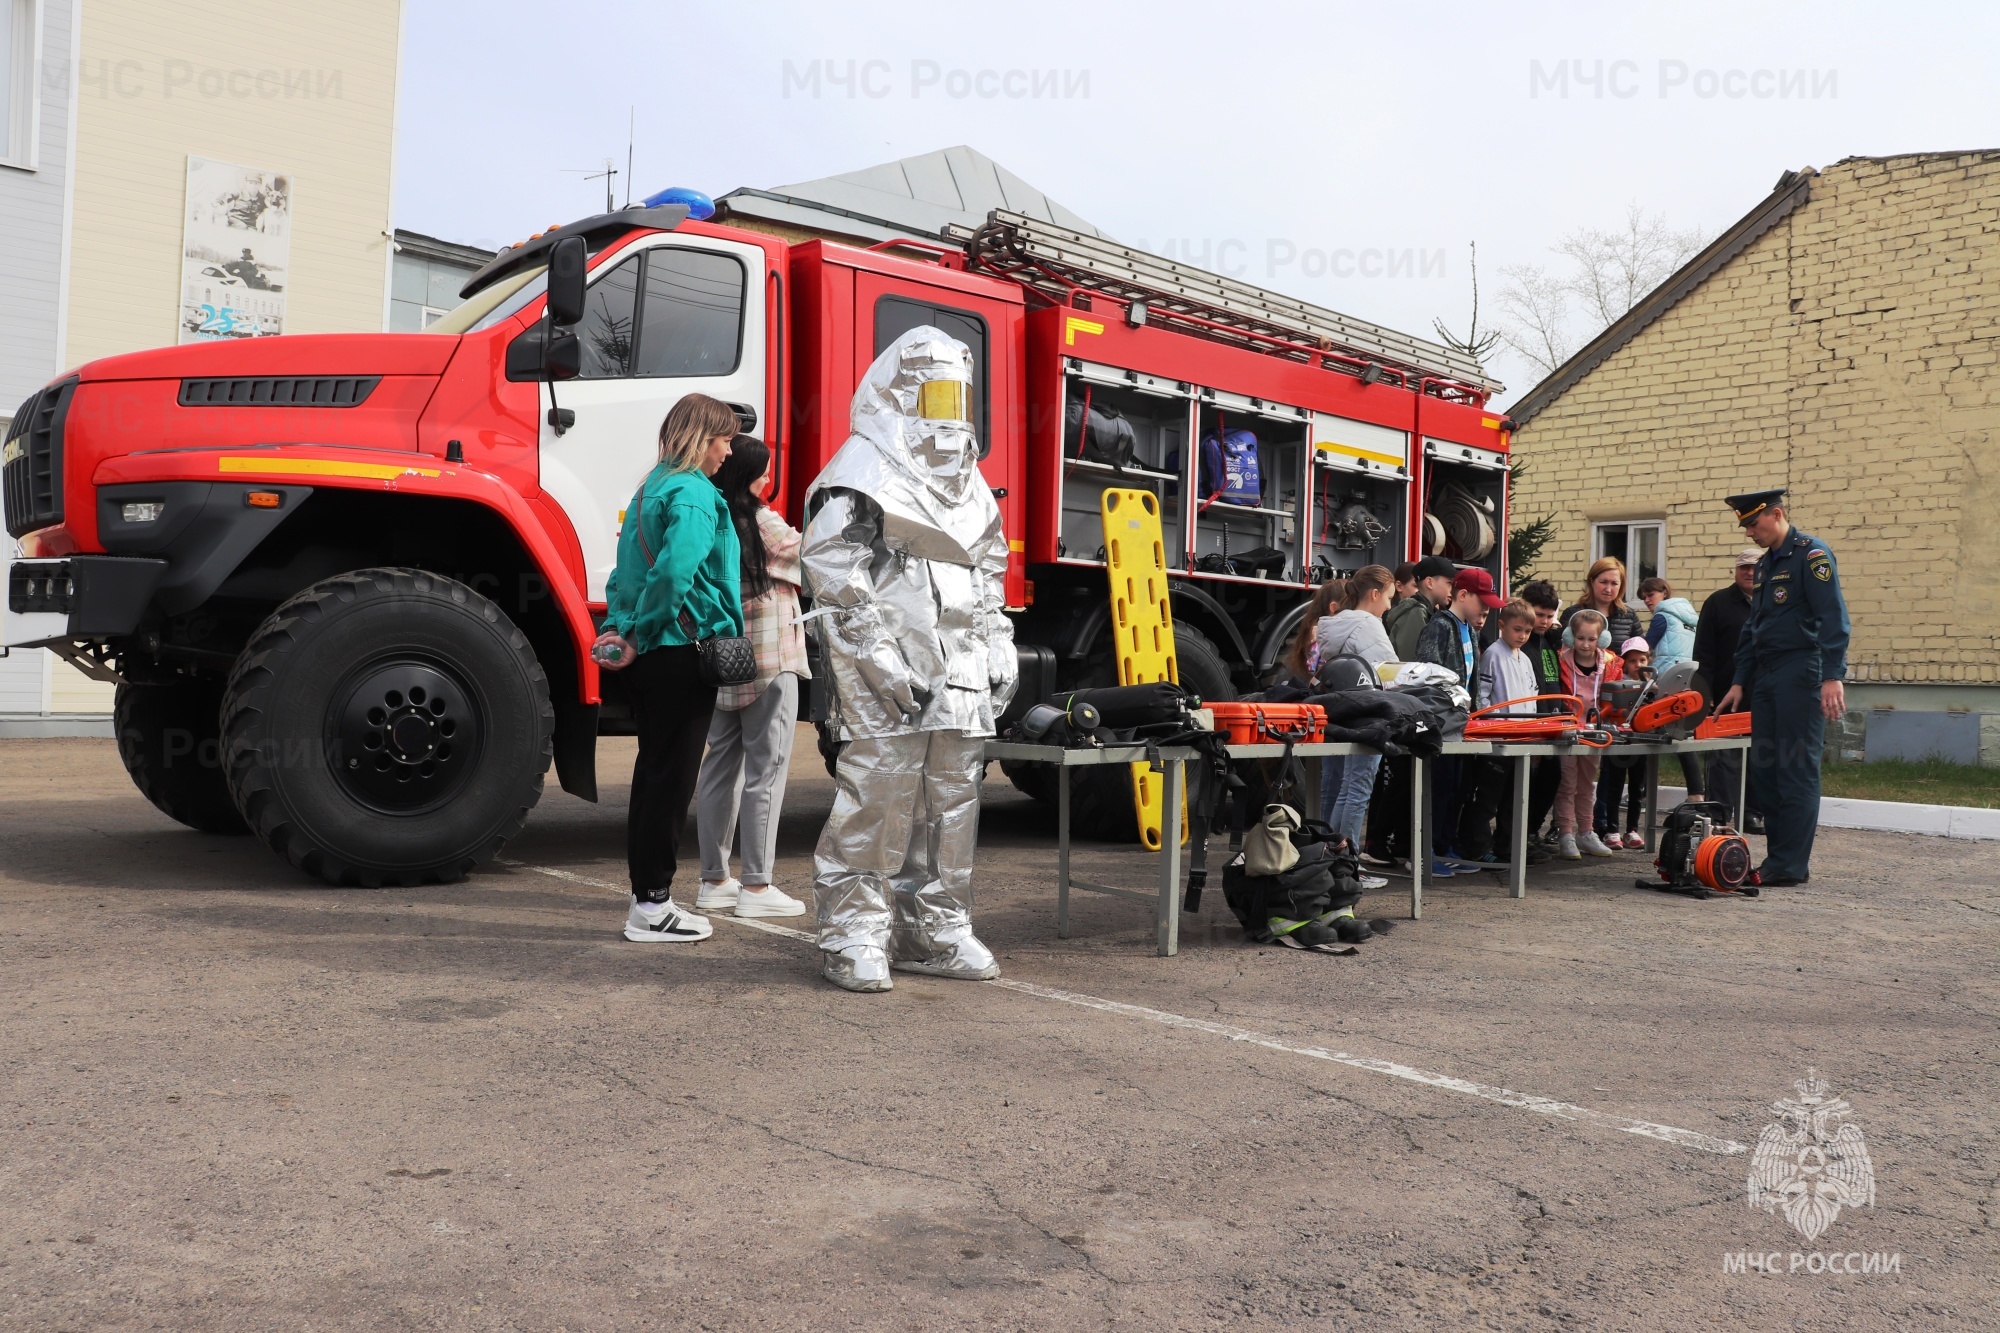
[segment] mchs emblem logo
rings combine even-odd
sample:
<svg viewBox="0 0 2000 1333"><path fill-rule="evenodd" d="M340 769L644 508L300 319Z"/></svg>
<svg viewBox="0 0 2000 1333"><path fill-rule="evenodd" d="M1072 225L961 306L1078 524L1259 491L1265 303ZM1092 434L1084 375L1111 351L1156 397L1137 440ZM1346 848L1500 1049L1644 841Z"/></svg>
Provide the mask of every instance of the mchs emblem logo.
<svg viewBox="0 0 2000 1333"><path fill-rule="evenodd" d="M1773 1105L1782 1122L1768 1125L1757 1140L1748 1181L1748 1204L1767 1213L1780 1213L1810 1243L1835 1221L1843 1207L1873 1206L1875 1195L1873 1168L1860 1127L1851 1123L1839 1124L1853 1109L1845 1100L1828 1096L1832 1086L1809 1067L1805 1078L1794 1083L1798 1099L1782 1098Z"/></svg>

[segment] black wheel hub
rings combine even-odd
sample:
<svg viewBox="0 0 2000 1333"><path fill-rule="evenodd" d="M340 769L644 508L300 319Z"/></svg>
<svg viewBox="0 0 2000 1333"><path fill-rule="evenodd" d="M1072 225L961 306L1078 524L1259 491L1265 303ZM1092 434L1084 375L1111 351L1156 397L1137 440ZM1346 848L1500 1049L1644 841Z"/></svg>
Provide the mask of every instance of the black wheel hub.
<svg viewBox="0 0 2000 1333"><path fill-rule="evenodd" d="M327 726L328 761L343 789L366 806L391 813L416 814L447 801L472 772L484 733L473 694L444 670L421 661L399 660L373 663L354 674L337 693Z"/></svg>

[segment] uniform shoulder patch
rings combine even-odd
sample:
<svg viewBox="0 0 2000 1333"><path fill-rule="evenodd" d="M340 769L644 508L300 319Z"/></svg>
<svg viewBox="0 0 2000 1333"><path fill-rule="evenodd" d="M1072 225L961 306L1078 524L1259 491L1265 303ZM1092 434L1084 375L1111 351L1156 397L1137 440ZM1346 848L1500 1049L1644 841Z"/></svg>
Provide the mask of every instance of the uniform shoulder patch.
<svg viewBox="0 0 2000 1333"><path fill-rule="evenodd" d="M1832 563L1826 551L1816 548L1809 552L1807 559L1808 567L1815 578L1823 582L1830 582L1832 577Z"/></svg>

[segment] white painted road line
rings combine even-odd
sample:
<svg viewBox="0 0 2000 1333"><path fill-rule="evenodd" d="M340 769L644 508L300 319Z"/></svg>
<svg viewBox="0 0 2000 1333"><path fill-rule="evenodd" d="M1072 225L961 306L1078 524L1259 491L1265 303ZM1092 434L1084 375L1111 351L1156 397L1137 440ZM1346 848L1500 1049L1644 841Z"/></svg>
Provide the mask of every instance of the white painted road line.
<svg viewBox="0 0 2000 1333"><path fill-rule="evenodd" d="M1002 977L982 984L1039 998L1182 1029L1198 1031L1271 1050L1342 1065L1479 1098L1515 1108L1720 1155L1743 1154L1749 1149L1742 1143L1671 1126L1599 1111L1550 1098L1432 1072L1386 1060L1296 1044L1252 1030ZM550 867L504 861L500 864L596 888L627 892L626 887ZM763 921L718 914L714 919L809 943L816 943L816 935Z"/></svg>

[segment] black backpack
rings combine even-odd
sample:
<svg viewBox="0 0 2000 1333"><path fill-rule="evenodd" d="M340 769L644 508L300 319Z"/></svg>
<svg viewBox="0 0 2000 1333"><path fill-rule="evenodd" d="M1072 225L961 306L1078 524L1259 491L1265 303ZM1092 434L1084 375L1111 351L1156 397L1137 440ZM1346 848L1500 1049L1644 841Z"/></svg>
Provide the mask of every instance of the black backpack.
<svg viewBox="0 0 2000 1333"><path fill-rule="evenodd" d="M1068 405L1065 415L1064 452L1066 457L1087 459L1121 469L1133 465L1136 446L1136 431L1114 406L1088 405L1082 401L1073 401Z"/></svg>
<svg viewBox="0 0 2000 1333"><path fill-rule="evenodd" d="M1317 821L1307 821L1301 835L1325 834L1324 840L1301 843L1298 862L1289 870L1270 876L1250 875L1244 867L1242 856L1233 857L1222 872L1226 903L1252 939L1265 942L1273 937L1272 922L1277 919L1310 922L1358 904L1362 896L1359 859L1351 844L1331 836L1331 830Z"/></svg>

